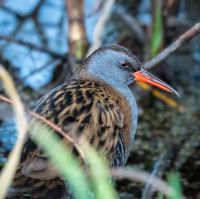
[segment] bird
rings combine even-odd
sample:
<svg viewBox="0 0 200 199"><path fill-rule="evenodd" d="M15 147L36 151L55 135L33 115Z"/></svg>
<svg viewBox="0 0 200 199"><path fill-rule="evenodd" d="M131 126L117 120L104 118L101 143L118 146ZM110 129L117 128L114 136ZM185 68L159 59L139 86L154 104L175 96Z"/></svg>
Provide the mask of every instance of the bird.
<svg viewBox="0 0 200 199"><path fill-rule="evenodd" d="M34 111L58 126L67 134L76 140L83 138L98 152L104 155L107 159L109 167L117 167L125 165L133 145L137 127L138 110L135 98L129 87L132 83L139 81L144 82L179 96L178 92L166 83L146 71L138 59L131 51L124 47L116 44L111 44L100 48L95 51L84 60L80 69L65 83L51 90L37 102ZM28 136L23 148L19 165L12 186L12 193L9 198L23 198L48 199L71 198L71 193L59 174L47 157L31 138L31 136ZM80 156L75 146L67 140L64 141L74 155ZM62 135L60 139L65 139Z"/></svg>

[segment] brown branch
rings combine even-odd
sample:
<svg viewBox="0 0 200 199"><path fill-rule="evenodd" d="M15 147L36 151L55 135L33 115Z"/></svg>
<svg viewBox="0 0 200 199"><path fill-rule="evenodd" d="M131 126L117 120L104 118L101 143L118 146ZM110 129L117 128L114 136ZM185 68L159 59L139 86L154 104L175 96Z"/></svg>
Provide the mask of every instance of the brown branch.
<svg viewBox="0 0 200 199"><path fill-rule="evenodd" d="M55 58L60 59L66 59L67 56L66 55L62 55L51 50L41 47L31 43L20 40L18 40L12 37L1 35L0 36L0 40L2 40L13 43L20 45L22 45L32 49L46 53L50 55Z"/></svg>
<svg viewBox="0 0 200 199"><path fill-rule="evenodd" d="M69 31L68 38L68 42L70 54L71 55L76 58L76 59L81 60L85 57L87 50L88 44L84 22L84 0L66 0L67 13L68 17L69 27L68 33Z"/></svg>
<svg viewBox="0 0 200 199"><path fill-rule="evenodd" d="M146 69L150 69L152 68L161 62L185 44L187 43L193 38L197 35L200 34L200 23L197 23L190 29L186 32L182 34L179 38L166 48L154 58L151 60L145 63L144 66Z"/></svg>
<svg viewBox="0 0 200 199"><path fill-rule="evenodd" d="M49 120L43 117L37 113L33 111L29 110L31 109L24 108L26 112L28 112L30 116L31 116L37 119L46 124L54 130L55 130L56 133L58 133L66 139L76 147L81 157L84 158L84 156L83 152L81 148L77 142L75 142L75 140L64 132L60 127L53 123ZM12 105L13 104L12 100L11 100L6 97L2 95L0 95L0 100Z"/></svg>
<svg viewBox="0 0 200 199"><path fill-rule="evenodd" d="M114 9L114 13L119 17L119 19L123 21L127 26L135 35L135 36L141 44L144 44L146 40L146 36L144 32L144 31L141 26L136 19L137 18L135 18L128 13L127 12L126 10L121 7L118 7Z"/></svg>

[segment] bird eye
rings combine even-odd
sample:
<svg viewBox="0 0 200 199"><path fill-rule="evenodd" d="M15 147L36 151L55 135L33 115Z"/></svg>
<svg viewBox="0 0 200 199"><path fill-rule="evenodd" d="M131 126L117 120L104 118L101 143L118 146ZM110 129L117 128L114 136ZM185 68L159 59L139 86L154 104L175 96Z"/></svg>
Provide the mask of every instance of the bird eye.
<svg viewBox="0 0 200 199"><path fill-rule="evenodd" d="M127 62L123 62L121 65L125 68L129 67L129 63Z"/></svg>

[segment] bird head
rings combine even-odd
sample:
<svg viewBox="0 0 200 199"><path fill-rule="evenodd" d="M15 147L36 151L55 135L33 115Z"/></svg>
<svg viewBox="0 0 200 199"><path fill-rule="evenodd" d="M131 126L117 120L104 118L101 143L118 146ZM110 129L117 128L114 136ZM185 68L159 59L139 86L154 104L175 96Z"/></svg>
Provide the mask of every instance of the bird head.
<svg viewBox="0 0 200 199"><path fill-rule="evenodd" d="M108 45L100 48L90 55L86 60L87 70L92 74L116 87L122 85L128 85L135 81L138 81L146 83L159 88L160 89L164 90L179 96L178 92L169 85L153 75L144 69L141 63L133 53L126 48L119 45Z"/></svg>

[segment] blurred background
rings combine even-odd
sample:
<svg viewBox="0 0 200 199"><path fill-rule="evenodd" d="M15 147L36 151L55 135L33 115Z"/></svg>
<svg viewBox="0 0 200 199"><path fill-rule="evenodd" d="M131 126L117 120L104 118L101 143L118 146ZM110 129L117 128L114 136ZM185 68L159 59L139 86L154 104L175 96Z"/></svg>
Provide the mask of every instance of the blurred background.
<svg viewBox="0 0 200 199"><path fill-rule="evenodd" d="M107 0L0 0L0 63L4 65L14 79L17 89L26 107L33 109L36 101L49 90L66 81L79 66L86 55L102 45L114 43L122 45L130 49L144 63L150 60L182 34L200 20L200 1L190 0ZM197 35L194 39L161 63L150 68L151 72L174 87L181 95L180 99L154 89L144 84L134 85L132 90L137 99L139 110L139 117L137 134L131 155L128 161L129 166L150 172L155 176L159 176L165 179L169 172L177 172L181 180L183 192L188 198L200 198L200 109L200 36ZM16 140L15 127L15 120L11 108L3 102L0 105L0 168L4 165L7 157ZM119 181L116 185L120 198L155 198L154 194L148 190L148 185L136 183L127 180ZM2 86L0 92L4 94Z"/></svg>

